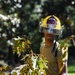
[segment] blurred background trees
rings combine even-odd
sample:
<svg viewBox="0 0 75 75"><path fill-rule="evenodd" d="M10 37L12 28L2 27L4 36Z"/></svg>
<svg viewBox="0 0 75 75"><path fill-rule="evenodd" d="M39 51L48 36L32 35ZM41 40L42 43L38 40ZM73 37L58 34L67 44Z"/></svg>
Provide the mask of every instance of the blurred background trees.
<svg viewBox="0 0 75 75"><path fill-rule="evenodd" d="M33 51L33 52L38 53L39 53L40 44L42 40L41 37L42 39L43 34L41 33L39 33L39 22L45 17L49 15L55 15L59 17L61 21L63 27L64 33L63 31L62 39L67 37L73 34L75 34L75 0L0 0L0 52L4 53L4 59L6 60L10 60L7 62L12 63L13 63L12 60L14 60L14 56L12 51L12 47L13 43L12 42L12 38L19 36L26 35L27 35L27 36L30 40L32 44L31 43L31 47ZM1 55L0 58L3 58Z"/></svg>

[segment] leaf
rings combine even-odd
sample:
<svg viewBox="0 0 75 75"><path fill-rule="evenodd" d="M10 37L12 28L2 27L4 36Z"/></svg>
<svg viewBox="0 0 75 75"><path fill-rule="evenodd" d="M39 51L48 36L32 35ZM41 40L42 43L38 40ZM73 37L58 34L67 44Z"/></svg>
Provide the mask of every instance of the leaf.
<svg viewBox="0 0 75 75"><path fill-rule="evenodd" d="M27 39L24 38L19 38L21 37L15 39L17 40L14 40L13 51L15 53L16 53L20 56L22 52L26 52L28 49L30 54L26 54L22 60L26 60L25 61L26 66L21 69L20 71L21 75L40 75L41 72L44 72L44 69L47 68L46 63L47 65L47 60L43 57L39 55L34 54L32 50L29 45L30 44L32 43L26 38ZM13 74L16 75L16 72ZM30 50L29 51L29 49L30 49Z"/></svg>
<svg viewBox="0 0 75 75"><path fill-rule="evenodd" d="M27 40L27 43L30 44L31 44L30 40Z"/></svg>
<svg viewBox="0 0 75 75"><path fill-rule="evenodd" d="M26 40L23 36L22 38L18 37L17 38L13 38L13 53L17 53L20 57L21 53L25 53L28 49L29 51L30 46L29 48L29 44L31 44L31 43L26 37Z"/></svg>
<svg viewBox="0 0 75 75"><path fill-rule="evenodd" d="M48 68L46 65L48 61L44 58L39 58L38 62L38 66L42 71L44 68Z"/></svg>
<svg viewBox="0 0 75 75"><path fill-rule="evenodd" d="M13 72L13 75L17 75L17 73L15 72Z"/></svg>

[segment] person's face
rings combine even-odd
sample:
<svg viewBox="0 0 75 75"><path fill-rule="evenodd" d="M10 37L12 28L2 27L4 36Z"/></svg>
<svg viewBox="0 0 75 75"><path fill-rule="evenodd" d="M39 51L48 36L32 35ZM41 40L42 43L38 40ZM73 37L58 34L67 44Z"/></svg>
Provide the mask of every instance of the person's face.
<svg viewBox="0 0 75 75"><path fill-rule="evenodd" d="M55 35L47 32L44 32L45 36L45 38L50 40L54 40Z"/></svg>

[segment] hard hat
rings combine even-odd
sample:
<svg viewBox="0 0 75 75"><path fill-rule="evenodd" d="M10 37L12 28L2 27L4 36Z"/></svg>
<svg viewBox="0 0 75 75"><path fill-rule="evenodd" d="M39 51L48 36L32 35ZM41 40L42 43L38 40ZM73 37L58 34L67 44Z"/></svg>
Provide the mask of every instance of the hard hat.
<svg viewBox="0 0 75 75"><path fill-rule="evenodd" d="M61 23L58 17L57 17L53 15L49 16L47 16L40 25L40 28L42 32L48 31L46 32L57 35L60 35L62 31L61 32L62 28Z"/></svg>

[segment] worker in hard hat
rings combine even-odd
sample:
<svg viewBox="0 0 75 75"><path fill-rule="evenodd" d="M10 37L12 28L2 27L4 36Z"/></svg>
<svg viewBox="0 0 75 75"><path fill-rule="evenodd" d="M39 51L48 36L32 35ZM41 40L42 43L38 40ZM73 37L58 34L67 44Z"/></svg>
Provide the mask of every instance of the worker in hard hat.
<svg viewBox="0 0 75 75"><path fill-rule="evenodd" d="M61 52L59 46L61 45L55 40L55 36L58 36L56 35L60 36L62 32L62 28L61 23L58 17L57 17L53 15L50 16L47 16L42 22L40 26L40 28L43 30L41 30L44 34L45 40L45 44L41 46L40 50L40 54L42 54L48 61L47 66L48 64L48 69L44 69L46 70L46 75L67 75L67 72L66 69L67 71L66 67L67 69L65 62L64 63L65 59L63 62L62 50Z"/></svg>

